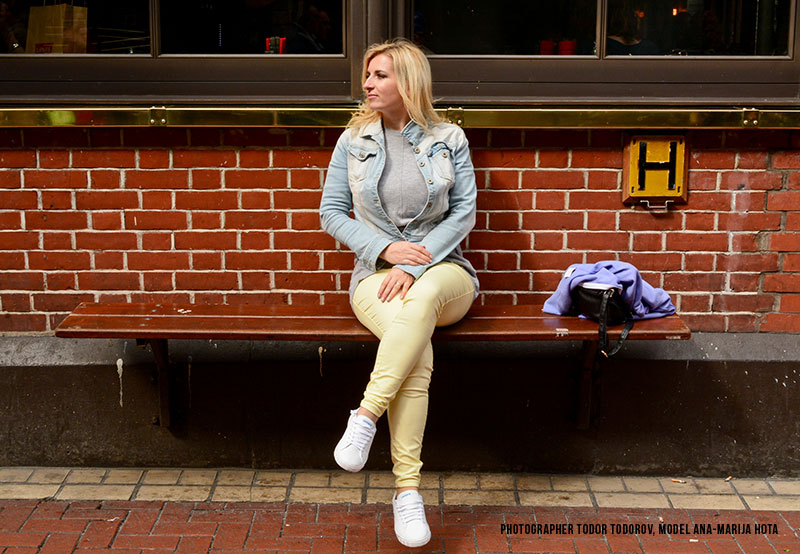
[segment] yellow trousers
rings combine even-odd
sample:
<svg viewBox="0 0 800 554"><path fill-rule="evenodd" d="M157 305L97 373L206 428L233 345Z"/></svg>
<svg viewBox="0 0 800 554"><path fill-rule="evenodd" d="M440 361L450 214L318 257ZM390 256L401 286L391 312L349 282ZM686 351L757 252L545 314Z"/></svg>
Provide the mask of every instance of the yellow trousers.
<svg viewBox="0 0 800 554"><path fill-rule="evenodd" d="M435 327L455 323L463 317L471 306L474 296L474 285L468 273L456 263L442 262L431 267L414 282L402 301L398 295L389 302L381 302L376 293L389 270L381 270L361 281L354 292L353 309L357 318L380 339L376 360L360 406L380 417L386 410L391 436L391 450L396 487L419 486L422 463L420 459L428 406L428 389L433 368L433 353L430 339Z"/></svg>

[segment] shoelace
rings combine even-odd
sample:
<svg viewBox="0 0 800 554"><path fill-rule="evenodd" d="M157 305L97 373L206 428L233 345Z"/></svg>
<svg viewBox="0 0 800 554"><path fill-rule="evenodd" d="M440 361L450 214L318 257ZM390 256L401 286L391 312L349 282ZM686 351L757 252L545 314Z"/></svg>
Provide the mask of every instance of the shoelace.
<svg viewBox="0 0 800 554"><path fill-rule="evenodd" d="M418 497L403 503L397 502L397 510L398 514L405 524L407 524L413 521L425 520L424 502Z"/></svg>
<svg viewBox="0 0 800 554"><path fill-rule="evenodd" d="M373 433L373 427L361 419L356 419L351 429L351 432L348 440L360 450L364 449L371 438Z"/></svg>

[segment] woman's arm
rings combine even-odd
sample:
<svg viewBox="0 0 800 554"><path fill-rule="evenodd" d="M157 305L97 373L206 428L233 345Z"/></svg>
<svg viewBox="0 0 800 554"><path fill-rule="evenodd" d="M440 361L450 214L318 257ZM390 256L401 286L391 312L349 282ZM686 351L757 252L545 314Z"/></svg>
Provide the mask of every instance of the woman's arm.
<svg viewBox="0 0 800 554"><path fill-rule="evenodd" d="M379 256L392 241L389 237L381 234L365 224L350 217L350 211L353 205L352 194L349 187L347 166L348 154L346 136L351 130L346 130L339 139L329 165L323 189L320 207L321 223L325 231L352 250L368 269L375 271Z"/></svg>
<svg viewBox="0 0 800 554"><path fill-rule="evenodd" d="M402 264L394 266L418 278L430 266L441 261L446 257L464 240L475 225L476 217L476 204L477 192L474 169L470 156L468 142L460 128L457 143L453 152L453 160L455 172L455 179L454 184L449 193L449 209L444 219L426 235L420 243L425 246L432 256L432 261L424 265L408 265Z"/></svg>

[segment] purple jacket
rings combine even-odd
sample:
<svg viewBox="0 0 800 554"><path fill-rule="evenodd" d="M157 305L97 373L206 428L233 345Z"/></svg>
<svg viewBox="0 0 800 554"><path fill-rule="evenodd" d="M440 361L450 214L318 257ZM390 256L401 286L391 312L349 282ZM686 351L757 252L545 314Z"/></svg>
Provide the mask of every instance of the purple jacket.
<svg viewBox="0 0 800 554"><path fill-rule="evenodd" d="M676 310L668 295L663 289L655 288L643 280L637 268L630 263L615 261L602 261L595 264L573 264L566 271L555 292L544 304L543 311L550 314L565 315L571 312L571 291L582 282L593 282L611 285L622 289L622 297L631 310L634 320L662 317L674 313Z"/></svg>

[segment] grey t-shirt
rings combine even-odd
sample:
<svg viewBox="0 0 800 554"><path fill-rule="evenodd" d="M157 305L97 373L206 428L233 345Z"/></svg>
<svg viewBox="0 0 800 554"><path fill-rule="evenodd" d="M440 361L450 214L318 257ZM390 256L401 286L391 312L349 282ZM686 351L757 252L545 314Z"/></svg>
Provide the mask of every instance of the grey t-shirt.
<svg viewBox="0 0 800 554"><path fill-rule="evenodd" d="M415 154L411 145L403 135L401 131L385 129L385 139L387 155L384 170L378 183L378 193L382 206L393 223L401 230L409 223L423 210L428 200L429 192L423 176L417 165Z"/></svg>
<svg viewBox="0 0 800 554"><path fill-rule="evenodd" d="M384 169L378 184L378 193L383 209L394 224L401 230L417 216L427 206L429 190L423 176L417 165L415 153L412 146L399 130L384 129L386 148L386 159ZM465 269L473 281L477 296L478 286L477 276L473 267L463 256L460 245L442 261L457 263ZM359 282L373 273L357 258L348 291L352 302L354 292ZM386 267L391 266L386 262Z"/></svg>

